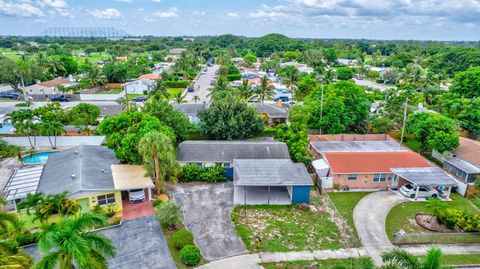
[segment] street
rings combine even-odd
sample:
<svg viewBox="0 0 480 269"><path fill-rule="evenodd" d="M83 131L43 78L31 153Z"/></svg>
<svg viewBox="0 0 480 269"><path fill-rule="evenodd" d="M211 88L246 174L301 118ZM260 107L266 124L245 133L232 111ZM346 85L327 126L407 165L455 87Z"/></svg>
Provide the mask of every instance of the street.
<svg viewBox="0 0 480 269"><path fill-rule="evenodd" d="M378 83L367 80L359 80L354 78L354 80L356 84L361 86L368 87L379 90L383 92L386 91L391 88L395 88L396 87L392 87L386 86L383 84Z"/></svg>
<svg viewBox="0 0 480 269"><path fill-rule="evenodd" d="M194 85L194 92L185 92L187 93L186 98L187 103L195 103L194 98L197 95L199 98L196 103L201 103L205 102L208 103L210 98L206 95L210 94L208 89L213 87L214 86L210 85L211 81L214 80L215 72L219 69L219 65L214 65L211 67L209 67L206 73L202 73L199 75L197 80Z"/></svg>

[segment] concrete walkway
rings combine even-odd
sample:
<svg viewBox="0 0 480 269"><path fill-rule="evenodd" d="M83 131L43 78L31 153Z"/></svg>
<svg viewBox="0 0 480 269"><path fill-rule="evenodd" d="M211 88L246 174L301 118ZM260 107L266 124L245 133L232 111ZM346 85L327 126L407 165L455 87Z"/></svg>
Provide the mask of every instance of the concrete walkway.
<svg viewBox="0 0 480 269"><path fill-rule="evenodd" d="M354 209L353 216L355 226L363 247L365 248L367 255L371 257L376 265L382 265L381 253L393 247L385 231L385 225L386 217L391 208L403 202L409 201L407 199L390 191L378 191L370 194L361 199Z"/></svg>

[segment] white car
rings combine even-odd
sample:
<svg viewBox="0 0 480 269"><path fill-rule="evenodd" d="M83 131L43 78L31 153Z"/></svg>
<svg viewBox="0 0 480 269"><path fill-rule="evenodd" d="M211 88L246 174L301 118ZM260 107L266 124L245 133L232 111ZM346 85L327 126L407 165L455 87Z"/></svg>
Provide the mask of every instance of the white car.
<svg viewBox="0 0 480 269"><path fill-rule="evenodd" d="M426 186L420 186L417 198L428 198L432 197L433 198L438 197L438 191L430 187ZM409 198L415 198L416 191L416 187L411 184L404 184L399 190L401 194Z"/></svg>
<svg viewBox="0 0 480 269"><path fill-rule="evenodd" d="M145 201L145 194L144 189L134 189L128 191L129 201L130 203L141 202Z"/></svg>

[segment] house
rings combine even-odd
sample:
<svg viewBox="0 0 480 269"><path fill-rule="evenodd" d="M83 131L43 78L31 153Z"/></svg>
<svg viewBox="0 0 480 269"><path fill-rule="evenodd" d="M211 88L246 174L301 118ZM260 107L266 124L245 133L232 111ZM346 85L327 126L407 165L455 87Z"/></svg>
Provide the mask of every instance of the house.
<svg viewBox="0 0 480 269"><path fill-rule="evenodd" d="M358 66L358 60L354 59L337 59L336 63L340 65L353 66Z"/></svg>
<svg viewBox="0 0 480 269"><path fill-rule="evenodd" d="M199 120L197 115L199 111L205 107L205 105L203 104L174 104L173 107L176 110L181 112L188 118L191 123L198 123Z"/></svg>
<svg viewBox="0 0 480 269"><path fill-rule="evenodd" d="M446 153L442 159L443 163L443 168L458 178L461 182L468 183L474 183L479 175L480 177L480 141L478 141L462 137L460 137L460 145L454 151L450 153Z"/></svg>
<svg viewBox="0 0 480 269"><path fill-rule="evenodd" d="M448 198L453 186L457 186L457 182L442 170L435 167L418 153L413 152L399 144L389 136L383 135L328 135L326 136L310 136L310 150L316 159L313 163L313 167L316 171L323 188L341 188L345 190L354 189L397 189L403 185L410 183L418 187L429 186L438 189L443 198ZM377 140L368 140L370 138Z"/></svg>
<svg viewBox="0 0 480 269"><path fill-rule="evenodd" d="M168 54L165 58L165 60L170 61L174 61L179 58L182 54L186 52L188 50L185 48L174 48L170 49Z"/></svg>
<svg viewBox="0 0 480 269"><path fill-rule="evenodd" d="M58 88L60 87L64 87L66 89L78 85L79 83L72 80L74 79L71 78L57 78L52 80L38 83L36 84L25 87L27 94L55 94L59 92Z"/></svg>
<svg viewBox="0 0 480 269"><path fill-rule="evenodd" d="M155 80L147 79L138 79L121 85L126 90L127 94L145 94L147 93L155 86L156 82Z"/></svg>
<svg viewBox="0 0 480 269"><path fill-rule="evenodd" d="M300 163L294 163L288 159L234 159L233 164L234 172L233 176L234 194L234 204L246 205L263 204L292 204L309 203L310 199L310 190L313 183L310 175L304 165Z"/></svg>
<svg viewBox="0 0 480 269"><path fill-rule="evenodd" d="M190 164L196 164L200 166L212 166L218 164L223 166L226 171L226 175L229 177L233 177L233 165L234 159L253 159L257 160L266 159L286 159L290 160L288 149L286 144L282 142L268 141L208 141L185 141L179 144L179 147L177 155L177 160L181 165Z"/></svg>
<svg viewBox="0 0 480 269"><path fill-rule="evenodd" d="M144 74L138 77L139 80L144 79L155 80L159 80L161 78L160 75L151 73L149 74Z"/></svg>
<svg viewBox="0 0 480 269"><path fill-rule="evenodd" d="M273 125L277 124L286 123L288 118L288 110L284 107L278 104L268 103L249 103L249 105L253 107L262 115L264 119L269 125Z"/></svg>
<svg viewBox="0 0 480 269"><path fill-rule="evenodd" d="M54 195L67 192L67 197L76 201L82 207L81 212L86 213L98 205L115 204L118 213L122 212L124 202L121 198L128 196L127 191L134 189L144 189L151 200L151 189L154 185L151 179L145 176L145 171L141 165L119 165L113 150L100 146L82 145L49 155L45 166L28 167L14 172L5 189L7 200L15 204L22 200L29 193L41 192L46 195Z"/></svg>

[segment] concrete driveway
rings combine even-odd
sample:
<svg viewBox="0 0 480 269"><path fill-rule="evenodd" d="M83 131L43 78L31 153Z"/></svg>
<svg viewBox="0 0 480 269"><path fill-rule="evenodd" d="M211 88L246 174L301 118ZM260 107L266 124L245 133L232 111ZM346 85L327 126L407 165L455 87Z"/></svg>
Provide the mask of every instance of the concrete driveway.
<svg viewBox="0 0 480 269"><path fill-rule="evenodd" d="M208 67L208 69L206 73L201 73L198 77L194 85L195 92L187 92L187 96L186 97L187 103L195 103L193 99L194 96L197 95L199 96L200 100L196 102L200 104L206 102L204 103L208 103L210 98L206 96L209 94L209 89L214 87L210 84L213 79L214 79L215 73L219 68L219 65L213 65L212 67Z"/></svg>
<svg viewBox="0 0 480 269"><path fill-rule="evenodd" d="M354 209L353 216L355 226L363 247L372 258L377 265L383 264L380 255L384 251L393 247L385 231L385 223L387 215L391 208L403 202L409 201L406 198L391 191L379 191L370 194L361 199Z"/></svg>
<svg viewBox="0 0 480 269"><path fill-rule="evenodd" d="M233 207L233 187L232 183L223 183L221 184L180 184L171 187L170 192L174 200L182 206L184 224L193 234L196 243L206 260L214 260L242 253L246 253L246 249L243 243L236 233L230 217Z"/></svg>
<svg viewBox="0 0 480 269"><path fill-rule="evenodd" d="M149 217L141 218L123 222L121 226L98 231L112 240L117 249L117 255L113 258L109 259L109 268L123 269L140 268L151 268L172 269L176 268L170 253L160 226L154 215ZM40 259L40 254L35 246L26 248L26 251L36 260Z"/></svg>

